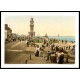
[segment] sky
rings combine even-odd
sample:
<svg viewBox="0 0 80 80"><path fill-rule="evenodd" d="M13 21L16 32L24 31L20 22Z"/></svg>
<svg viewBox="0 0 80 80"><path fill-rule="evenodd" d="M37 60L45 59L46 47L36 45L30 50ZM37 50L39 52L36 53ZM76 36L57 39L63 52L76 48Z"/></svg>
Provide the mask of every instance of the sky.
<svg viewBox="0 0 80 80"><path fill-rule="evenodd" d="M24 16L20 15L22 16L16 16L12 15L14 16L6 16L5 19L5 24L8 24L10 28L11 28L13 33L18 33L16 34L22 35L20 34L28 35L28 33L30 30L30 19L33 18L34 20L34 29L36 36L43 36L47 33L48 36L57 36L59 34L61 36L75 36L75 16L33 16L35 15L30 16L22 15Z"/></svg>

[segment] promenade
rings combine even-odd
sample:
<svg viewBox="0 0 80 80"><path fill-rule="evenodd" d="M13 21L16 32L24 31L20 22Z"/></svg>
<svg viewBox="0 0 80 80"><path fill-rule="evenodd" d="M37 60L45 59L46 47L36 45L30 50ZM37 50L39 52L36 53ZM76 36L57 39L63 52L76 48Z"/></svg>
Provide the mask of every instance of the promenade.
<svg viewBox="0 0 80 80"><path fill-rule="evenodd" d="M31 47L30 45L28 48L25 42L26 41L20 41L22 42L16 41L18 42L12 42L5 44L5 63L8 64L53 64L49 61L46 61L47 57L46 58L47 52L49 49L49 47L46 47L43 53L43 56L41 57L36 57L35 55L35 51L36 47ZM71 58L69 60L70 63L74 63L74 62L75 58L74 60L75 55L71 54L70 53ZM39 42L39 44L37 43L39 46L40 44Z"/></svg>

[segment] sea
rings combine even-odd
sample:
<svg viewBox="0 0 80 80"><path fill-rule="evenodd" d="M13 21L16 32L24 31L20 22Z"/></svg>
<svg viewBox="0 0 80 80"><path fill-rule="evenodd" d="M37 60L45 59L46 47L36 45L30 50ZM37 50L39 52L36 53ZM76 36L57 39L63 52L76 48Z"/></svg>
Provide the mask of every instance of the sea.
<svg viewBox="0 0 80 80"><path fill-rule="evenodd" d="M74 42L75 40L75 36L58 36L60 37L56 36L48 36L49 39L55 39L67 41L66 40L69 42L72 42L70 41ZM44 37L42 36L35 36L38 37Z"/></svg>
<svg viewBox="0 0 80 80"><path fill-rule="evenodd" d="M67 40L68 42L73 41L74 43L75 39L75 36L58 36L60 37L56 36L47 36L51 39L56 39L63 40Z"/></svg>

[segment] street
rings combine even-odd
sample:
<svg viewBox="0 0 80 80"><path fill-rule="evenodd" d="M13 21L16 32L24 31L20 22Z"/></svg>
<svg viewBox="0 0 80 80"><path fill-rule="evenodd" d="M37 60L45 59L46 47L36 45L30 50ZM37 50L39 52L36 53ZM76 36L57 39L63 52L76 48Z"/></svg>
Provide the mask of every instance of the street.
<svg viewBox="0 0 80 80"><path fill-rule="evenodd" d="M47 63L46 60L46 58L42 57L35 57L34 51L35 53L35 47L30 47L32 46L28 47L27 46L25 41L20 41L22 42L16 41L18 42L11 42L5 45L5 63L8 64L33 64L31 63L36 64L43 64ZM31 60L30 58L31 56ZM26 61L27 59L27 63ZM49 62L48 61L48 63L49 63Z"/></svg>

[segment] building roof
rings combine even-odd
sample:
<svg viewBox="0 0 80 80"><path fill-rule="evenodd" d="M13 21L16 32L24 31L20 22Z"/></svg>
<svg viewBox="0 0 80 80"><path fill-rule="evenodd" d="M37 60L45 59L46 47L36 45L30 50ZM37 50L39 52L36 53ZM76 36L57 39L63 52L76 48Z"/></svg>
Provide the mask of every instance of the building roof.
<svg viewBox="0 0 80 80"><path fill-rule="evenodd" d="M8 28L8 24L5 24L5 30L9 30L12 31L12 30L9 26Z"/></svg>

